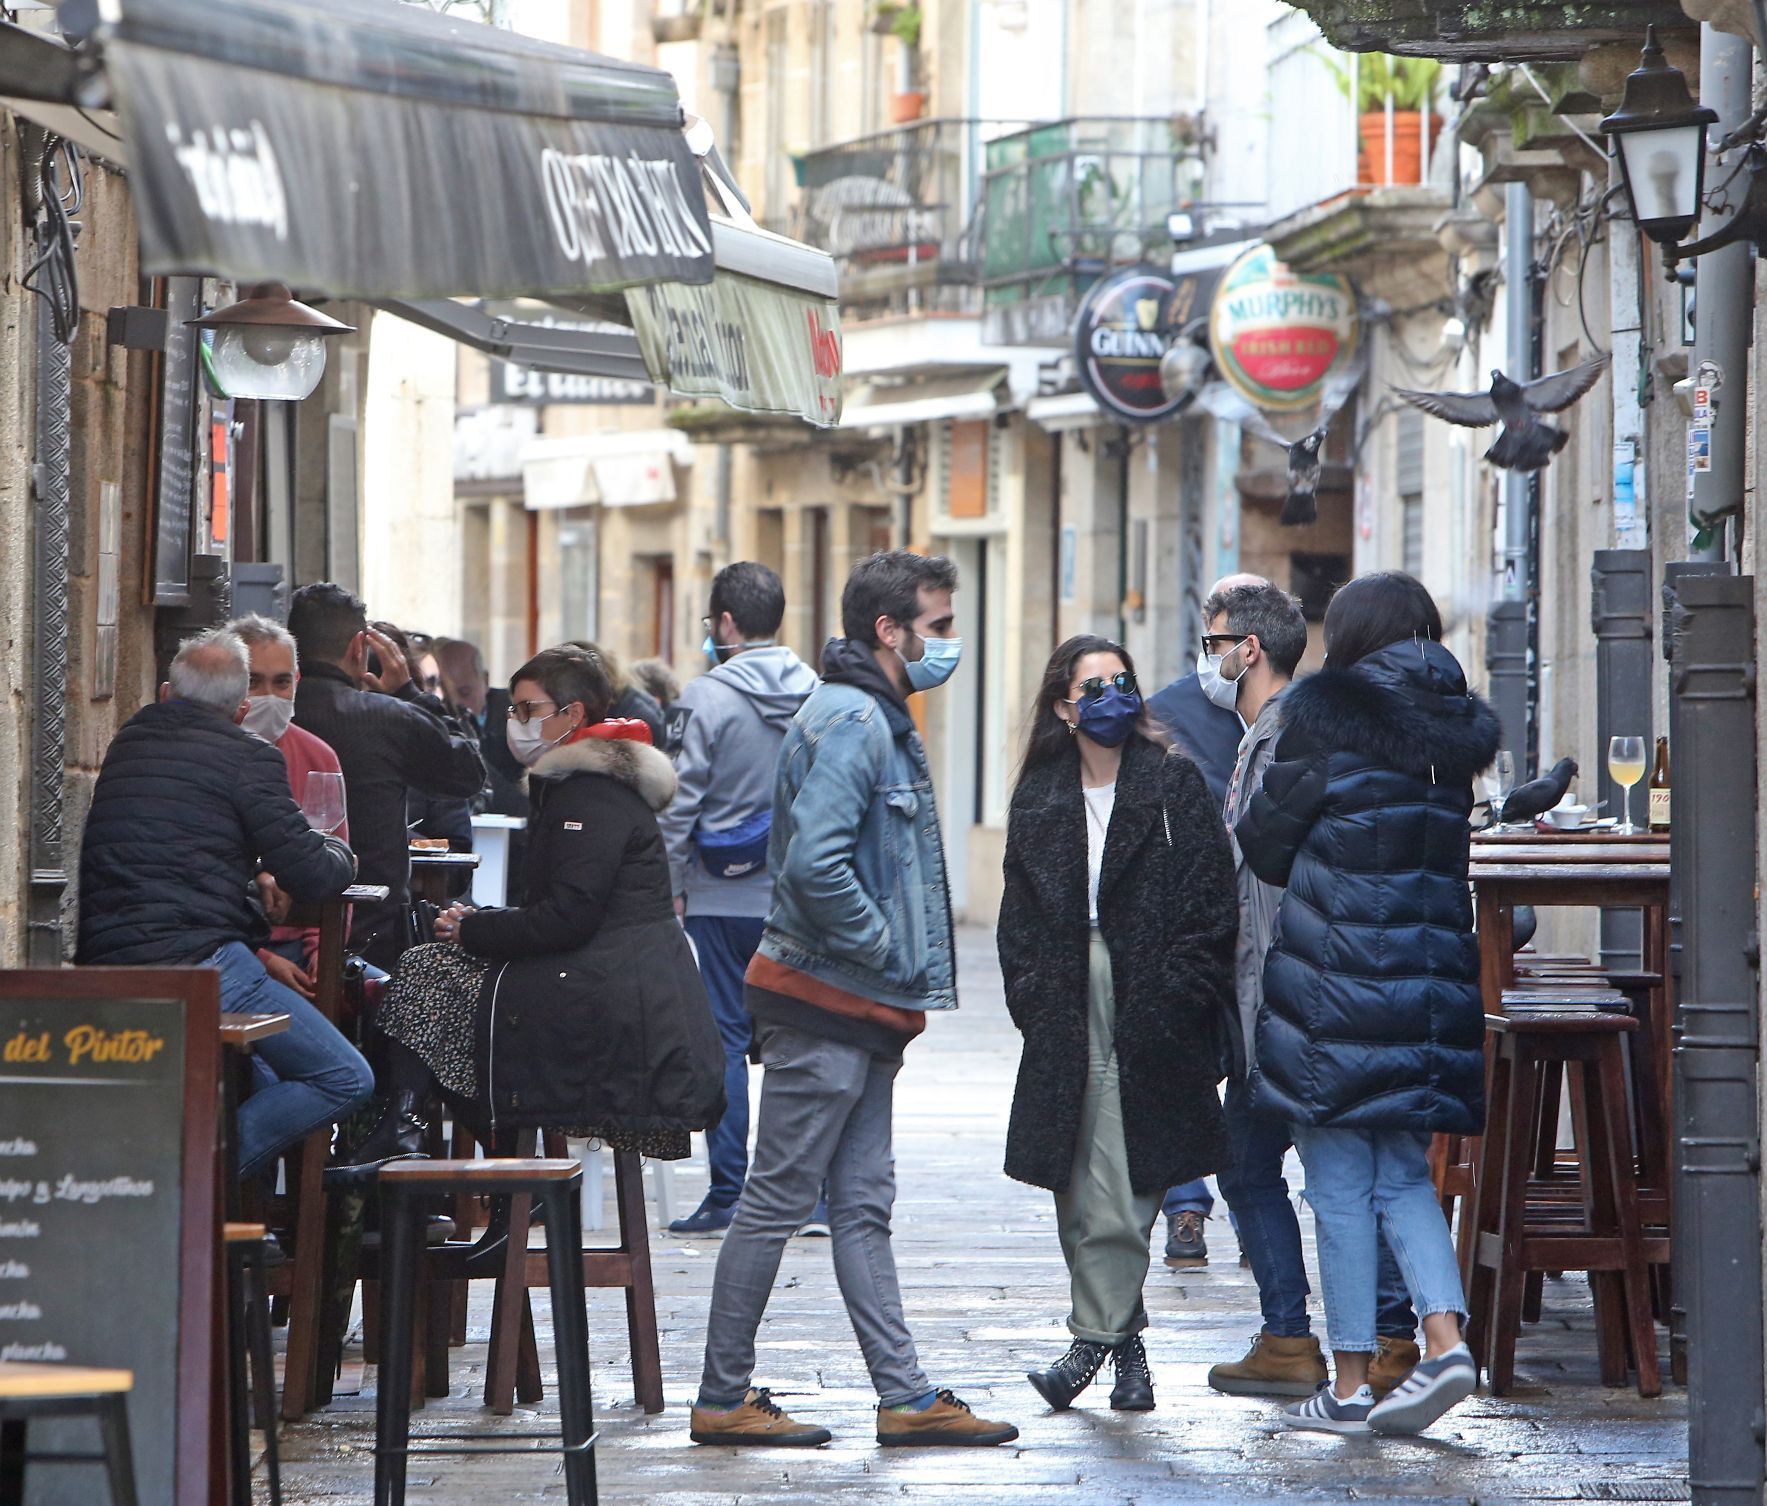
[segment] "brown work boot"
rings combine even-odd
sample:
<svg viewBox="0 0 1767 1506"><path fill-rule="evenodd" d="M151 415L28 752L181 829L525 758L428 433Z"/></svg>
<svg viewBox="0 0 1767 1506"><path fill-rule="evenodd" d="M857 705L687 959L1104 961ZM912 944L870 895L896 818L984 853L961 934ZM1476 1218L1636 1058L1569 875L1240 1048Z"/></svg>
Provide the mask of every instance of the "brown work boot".
<svg viewBox="0 0 1767 1506"><path fill-rule="evenodd" d="M1327 1368L1316 1336L1282 1337L1263 1331L1254 1336L1243 1360L1215 1365L1206 1377L1210 1387L1225 1394L1309 1397L1327 1380Z"/></svg>
<svg viewBox="0 0 1767 1506"><path fill-rule="evenodd" d="M880 1406L877 1413L877 1441L882 1446L988 1446L1011 1442L1020 1435L1014 1425L977 1418L968 1406L947 1389L940 1389L930 1406L920 1412Z"/></svg>
<svg viewBox="0 0 1767 1506"><path fill-rule="evenodd" d="M1416 1341L1387 1335L1380 1335L1377 1340L1378 1352L1371 1361L1368 1376L1368 1382L1377 1400L1384 1397L1401 1383L1422 1358Z"/></svg>
<svg viewBox="0 0 1767 1506"><path fill-rule="evenodd" d="M765 1388L749 1390L742 1405L726 1412L692 1407L689 1438L701 1445L815 1447L831 1442L831 1433L825 1428L796 1421L774 1403Z"/></svg>

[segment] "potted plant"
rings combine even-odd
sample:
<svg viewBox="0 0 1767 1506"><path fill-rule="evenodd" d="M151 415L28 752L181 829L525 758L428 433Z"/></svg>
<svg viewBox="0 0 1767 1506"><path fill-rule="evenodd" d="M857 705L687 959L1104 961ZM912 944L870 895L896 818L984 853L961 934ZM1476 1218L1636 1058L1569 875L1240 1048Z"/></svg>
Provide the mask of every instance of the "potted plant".
<svg viewBox="0 0 1767 1506"><path fill-rule="evenodd" d="M1442 119L1432 110L1441 75L1441 63L1435 59L1400 57L1377 53L1361 54L1353 64L1323 49L1320 54L1344 97L1353 101L1359 117L1358 182L1365 185L1403 185L1421 183L1426 128L1431 149L1439 136ZM1391 106L1391 162L1388 158L1388 102Z"/></svg>
<svg viewBox="0 0 1767 1506"><path fill-rule="evenodd" d="M868 28L874 35L885 36L892 34L897 18L905 7L905 0L873 0L869 10Z"/></svg>
<svg viewBox="0 0 1767 1506"><path fill-rule="evenodd" d="M677 0L678 10L659 6L651 15L652 38L658 45L663 44L697 40L702 30L702 8L699 0Z"/></svg>
<svg viewBox="0 0 1767 1506"><path fill-rule="evenodd" d="M924 116L927 97L925 91L919 87L918 50L924 14L917 3L908 3L893 10L889 32L902 43L902 87L892 96L890 108L891 121L896 124L908 124Z"/></svg>

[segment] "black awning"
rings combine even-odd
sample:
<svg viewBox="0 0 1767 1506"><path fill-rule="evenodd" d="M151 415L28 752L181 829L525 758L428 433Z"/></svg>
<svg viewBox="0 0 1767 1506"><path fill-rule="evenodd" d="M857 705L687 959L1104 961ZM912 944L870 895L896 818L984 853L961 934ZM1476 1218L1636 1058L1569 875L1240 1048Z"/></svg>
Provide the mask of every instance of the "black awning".
<svg viewBox="0 0 1767 1506"><path fill-rule="evenodd" d="M698 164L682 133L683 113L668 74L384 0L65 0L59 10L66 33L96 39L125 127L144 268L153 273L198 272L248 282L276 279L302 289L367 299L588 294L661 281L708 283L713 273L712 240Z"/></svg>

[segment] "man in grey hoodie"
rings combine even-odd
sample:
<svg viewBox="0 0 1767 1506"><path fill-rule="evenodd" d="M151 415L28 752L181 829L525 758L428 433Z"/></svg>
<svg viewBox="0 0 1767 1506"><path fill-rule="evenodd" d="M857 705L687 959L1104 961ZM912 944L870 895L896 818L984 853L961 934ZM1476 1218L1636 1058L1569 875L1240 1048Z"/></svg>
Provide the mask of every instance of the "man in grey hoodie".
<svg viewBox="0 0 1767 1506"><path fill-rule="evenodd" d="M726 1112L708 1137L710 1188L697 1211L669 1226L675 1233L716 1233L729 1226L748 1171L748 1062L753 1026L744 998L744 975L762 935L773 886L766 860L777 760L787 727L819 678L791 649L775 642L785 609L784 587L771 568L745 560L724 567L712 581L705 652L713 667L683 688L670 720L682 740L676 758L678 794L658 820L668 851L675 905L696 948L703 981L720 1029L726 1057Z"/></svg>

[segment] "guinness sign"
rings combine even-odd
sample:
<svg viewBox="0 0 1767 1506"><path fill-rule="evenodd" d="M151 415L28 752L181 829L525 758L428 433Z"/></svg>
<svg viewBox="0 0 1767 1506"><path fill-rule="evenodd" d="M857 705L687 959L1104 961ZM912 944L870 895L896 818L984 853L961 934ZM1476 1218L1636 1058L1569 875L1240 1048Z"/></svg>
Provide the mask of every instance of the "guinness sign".
<svg viewBox="0 0 1767 1506"><path fill-rule="evenodd" d="M1178 276L1151 266L1139 266L1108 276L1095 285L1080 307L1075 326L1075 363L1083 385L1105 413L1121 421L1139 423L1155 422L1181 411L1191 396L1187 392L1168 399L1161 384L1160 364L1186 327L1206 305L1213 273Z"/></svg>

